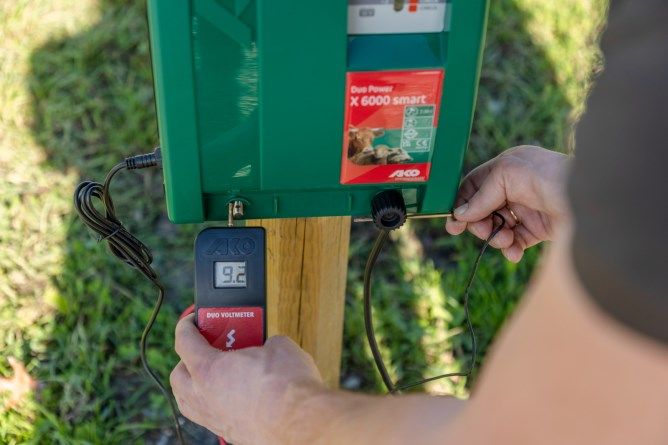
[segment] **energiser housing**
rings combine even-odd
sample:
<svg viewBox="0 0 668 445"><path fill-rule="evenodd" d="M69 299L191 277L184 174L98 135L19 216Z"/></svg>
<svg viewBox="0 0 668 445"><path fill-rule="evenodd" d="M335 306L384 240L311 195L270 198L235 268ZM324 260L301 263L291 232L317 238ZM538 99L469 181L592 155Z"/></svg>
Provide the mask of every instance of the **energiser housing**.
<svg viewBox="0 0 668 445"><path fill-rule="evenodd" d="M181 223L227 220L229 202L244 202L244 218L268 218L349 215L370 216L372 199L381 191L398 190L409 214L437 214L451 211L470 131L478 83L488 4L488 0L326 0L194 0L182 1L148 0L151 48L168 211L171 221Z"/></svg>

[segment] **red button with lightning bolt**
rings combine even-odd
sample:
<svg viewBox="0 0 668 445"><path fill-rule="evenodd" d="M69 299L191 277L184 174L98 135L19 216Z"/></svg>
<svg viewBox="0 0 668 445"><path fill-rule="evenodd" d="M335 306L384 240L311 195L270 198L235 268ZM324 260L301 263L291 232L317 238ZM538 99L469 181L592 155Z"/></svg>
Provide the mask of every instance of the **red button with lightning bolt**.
<svg viewBox="0 0 668 445"><path fill-rule="evenodd" d="M264 335L264 312L262 307L219 307L205 308L199 307L197 315L197 324L200 331L211 345L221 350L232 350L263 345Z"/></svg>

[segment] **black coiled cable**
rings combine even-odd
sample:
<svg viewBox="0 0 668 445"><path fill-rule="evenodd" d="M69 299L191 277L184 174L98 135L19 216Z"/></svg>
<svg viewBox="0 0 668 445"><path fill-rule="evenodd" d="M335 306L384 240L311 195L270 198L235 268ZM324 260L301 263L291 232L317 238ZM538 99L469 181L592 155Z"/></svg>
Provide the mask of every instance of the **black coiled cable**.
<svg viewBox="0 0 668 445"><path fill-rule="evenodd" d="M473 265L465 287L463 302L467 325L472 344L472 355L468 370L461 372L455 372L438 375L403 385L395 385L391 378L383 360L375 336L372 315L371 292L371 276L378 257L389 235L389 231L381 230L377 237L367 260L364 275L363 297L364 309L364 322L367 338L376 366L389 393L394 394L438 379L460 376L470 376L474 368L477 357L477 342L469 311L469 292L482 257L492 239L498 234L505 225L505 218L497 212L493 212L493 216L501 221L492 231L484 243Z"/></svg>
<svg viewBox="0 0 668 445"><path fill-rule="evenodd" d="M157 166L161 163L159 147L153 153L131 157L113 167L106 176L103 184L92 181L84 181L78 185L74 193L74 205L83 223L98 234L100 241L105 240L113 255L137 270L155 285L158 289L158 296L148 321L142 333L140 341L140 358L144 369L169 403L179 443L184 444L175 403L170 394L148 363L146 355L146 349L148 337L164 301L165 289L151 265L153 257L149 248L126 229L116 215L109 189L111 181L118 172L125 169L130 170ZM95 207L95 200L100 200L104 206L104 214Z"/></svg>

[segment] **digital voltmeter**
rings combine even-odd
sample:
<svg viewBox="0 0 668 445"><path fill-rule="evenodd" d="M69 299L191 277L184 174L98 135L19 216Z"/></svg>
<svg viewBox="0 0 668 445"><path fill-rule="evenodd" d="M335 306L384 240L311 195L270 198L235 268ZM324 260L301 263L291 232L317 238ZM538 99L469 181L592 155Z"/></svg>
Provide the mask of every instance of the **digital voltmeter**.
<svg viewBox="0 0 668 445"><path fill-rule="evenodd" d="M207 228L200 232L195 241L195 317L197 326L209 343L221 350L230 350L262 345L266 337L266 281L265 230L260 227L228 227L224 228Z"/></svg>

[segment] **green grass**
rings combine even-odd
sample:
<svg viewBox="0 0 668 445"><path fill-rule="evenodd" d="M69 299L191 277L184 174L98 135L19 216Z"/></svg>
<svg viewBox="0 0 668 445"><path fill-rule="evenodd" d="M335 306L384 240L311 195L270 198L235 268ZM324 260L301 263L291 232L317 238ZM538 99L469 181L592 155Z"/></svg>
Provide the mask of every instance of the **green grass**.
<svg viewBox="0 0 668 445"><path fill-rule="evenodd" d="M6 357L17 357L40 384L31 396L16 408L6 409L0 394L0 443L90 444L160 443L171 434L166 405L140 369L137 342L156 293L134 271L115 261L76 219L71 204L71 192L81 178L99 178L124 155L147 151L157 140L144 4L138 0L14 0L0 5L0 376L11 375ZM571 126L581 112L591 73L600 65L593 42L602 20L605 0L493 0L477 112L467 162L469 168L514 144L534 143L562 150L571 149ZM441 221L413 223L395 235L382 257L375 279L375 312L379 339L393 376L404 382L439 372L467 367L471 346L465 334L461 293L479 243L467 236L453 238L444 235ZM161 271L169 289L167 304L156 326L149 359L165 378L177 359L172 351L173 327L179 310L192 301L191 245L197 226L175 226L166 221L160 172L124 173L114 185L117 208L130 229L154 248L156 269ZM535 249L521 265L513 266L492 252L484 259L472 292L472 314L481 345L481 361L495 333L515 306L539 253ZM354 226L352 234L341 381L348 387L373 392L382 389L363 336L361 301L361 272L374 233L366 226ZM430 384L429 390L467 396L466 380Z"/></svg>

